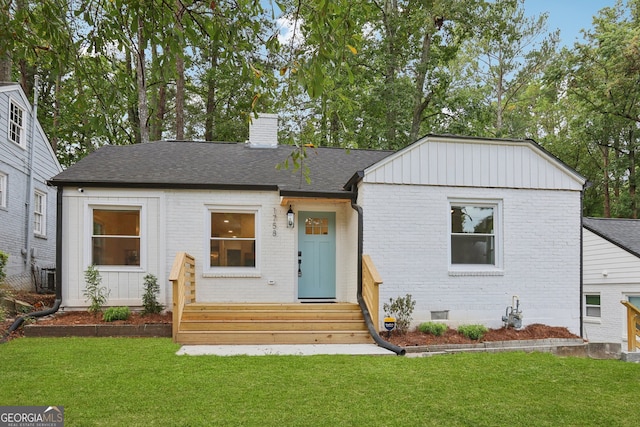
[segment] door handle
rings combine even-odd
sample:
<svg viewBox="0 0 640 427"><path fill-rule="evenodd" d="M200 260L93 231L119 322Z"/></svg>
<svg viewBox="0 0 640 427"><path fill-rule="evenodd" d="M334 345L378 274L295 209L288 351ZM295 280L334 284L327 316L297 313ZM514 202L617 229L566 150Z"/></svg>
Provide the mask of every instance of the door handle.
<svg viewBox="0 0 640 427"><path fill-rule="evenodd" d="M298 251L298 277L302 277L301 262L302 264L302 252L300 251Z"/></svg>

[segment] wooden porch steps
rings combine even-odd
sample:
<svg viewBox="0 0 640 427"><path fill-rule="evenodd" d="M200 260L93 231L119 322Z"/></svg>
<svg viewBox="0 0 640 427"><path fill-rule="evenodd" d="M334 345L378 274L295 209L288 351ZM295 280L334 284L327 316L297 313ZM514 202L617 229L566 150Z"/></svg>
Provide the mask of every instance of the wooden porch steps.
<svg viewBox="0 0 640 427"><path fill-rule="evenodd" d="M358 305L349 303L285 304L226 304L192 303L185 305L176 340L180 344L340 344L373 343Z"/></svg>

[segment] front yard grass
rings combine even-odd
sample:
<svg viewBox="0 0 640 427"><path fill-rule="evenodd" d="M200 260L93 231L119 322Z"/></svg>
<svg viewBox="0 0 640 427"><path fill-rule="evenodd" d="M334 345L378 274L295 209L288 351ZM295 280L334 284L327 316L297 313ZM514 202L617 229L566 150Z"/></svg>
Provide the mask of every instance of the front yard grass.
<svg viewBox="0 0 640 427"><path fill-rule="evenodd" d="M0 405L64 405L66 426L207 426L214 425L247 426L386 426L473 425L600 426L604 425L635 426L638 422L637 398L640 392L640 365L618 361L564 358L538 353L464 354L423 358L360 356L267 356L255 357L175 356L179 346L165 339L93 338L22 338L0 345Z"/></svg>

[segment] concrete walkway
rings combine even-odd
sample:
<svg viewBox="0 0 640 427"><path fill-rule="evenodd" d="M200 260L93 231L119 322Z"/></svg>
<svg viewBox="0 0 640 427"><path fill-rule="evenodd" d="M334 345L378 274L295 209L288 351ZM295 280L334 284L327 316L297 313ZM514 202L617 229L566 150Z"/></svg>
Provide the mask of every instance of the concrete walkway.
<svg viewBox="0 0 640 427"><path fill-rule="evenodd" d="M198 356L202 355L231 356L245 355L254 356L277 355L297 355L301 356L316 355L396 355L392 351L385 349L374 344L334 344L278 345L184 345L178 350L177 355L185 355Z"/></svg>

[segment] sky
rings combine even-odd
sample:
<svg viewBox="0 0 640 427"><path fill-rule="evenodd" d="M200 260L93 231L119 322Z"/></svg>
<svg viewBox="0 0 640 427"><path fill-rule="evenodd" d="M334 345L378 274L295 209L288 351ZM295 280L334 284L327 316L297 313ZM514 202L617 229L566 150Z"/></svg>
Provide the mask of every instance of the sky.
<svg viewBox="0 0 640 427"><path fill-rule="evenodd" d="M549 15L547 22L549 31L560 29L561 44L568 47L572 47L575 41L582 40L581 29L590 29L592 26L592 17L598 13L598 11L605 7L615 6L616 0L526 0L524 1L526 15L538 15L547 11Z"/></svg>

